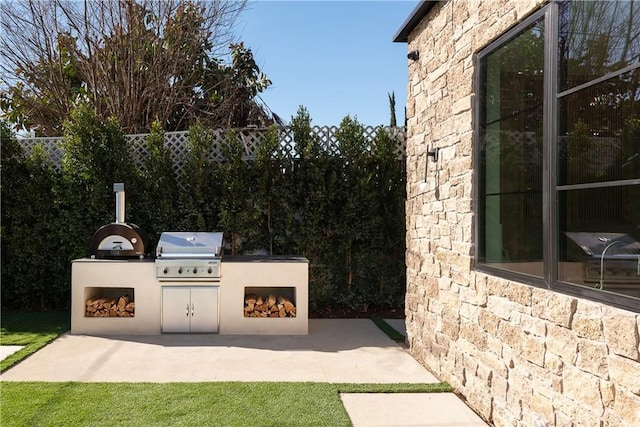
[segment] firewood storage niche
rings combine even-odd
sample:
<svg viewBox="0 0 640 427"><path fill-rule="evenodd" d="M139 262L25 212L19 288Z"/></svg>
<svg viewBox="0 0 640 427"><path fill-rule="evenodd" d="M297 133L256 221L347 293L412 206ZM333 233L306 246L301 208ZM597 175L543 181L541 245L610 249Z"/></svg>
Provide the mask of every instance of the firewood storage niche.
<svg viewBox="0 0 640 427"><path fill-rule="evenodd" d="M292 318L297 317L296 298L296 289L294 286L280 287L266 287L250 286L244 288L244 295L243 316L249 318Z"/></svg>
<svg viewBox="0 0 640 427"><path fill-rule="evenodd" d="M122 287L85 287L84 290L85 317L99 317L97 318L111 317L128 318L135 317L135 301L134 288Z"/></svg>

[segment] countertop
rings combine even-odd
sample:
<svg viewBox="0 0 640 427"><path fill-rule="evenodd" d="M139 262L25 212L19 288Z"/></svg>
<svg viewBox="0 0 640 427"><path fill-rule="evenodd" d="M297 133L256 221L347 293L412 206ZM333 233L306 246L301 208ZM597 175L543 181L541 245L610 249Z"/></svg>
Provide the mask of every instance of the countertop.
<svg viewBox="0 0 640 427"><path fill-rule="evenodd" d="M304 256L290 255L230 255L222 257L222 262L266 262L266 263L273 262L287 262L308 263L308 260Z"/></svg>

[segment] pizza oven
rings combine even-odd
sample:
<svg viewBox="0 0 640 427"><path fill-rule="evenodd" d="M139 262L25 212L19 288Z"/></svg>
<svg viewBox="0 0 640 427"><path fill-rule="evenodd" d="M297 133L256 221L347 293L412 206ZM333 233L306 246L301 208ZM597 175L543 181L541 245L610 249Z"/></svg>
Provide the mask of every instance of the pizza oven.
<svg viewBox="0 0 640 427"><path fill-rule="evenodd" d="M116 196L116 218L115 222L100 227L93 235L90 244L89 252L92 258L109 259L145 258L147 254L147 238L145 233L141 228L134 224L125 222L125 195L123 183L114 183L113 189Z"/></svg>

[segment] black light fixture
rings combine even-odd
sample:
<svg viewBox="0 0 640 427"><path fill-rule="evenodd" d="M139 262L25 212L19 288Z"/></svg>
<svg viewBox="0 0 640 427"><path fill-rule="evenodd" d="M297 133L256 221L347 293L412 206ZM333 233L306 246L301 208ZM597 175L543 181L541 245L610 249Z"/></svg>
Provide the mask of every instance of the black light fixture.
<svg viewBox="0 0 640 427"><path fill-rule="evenodd" d="M427 147L427 162L429 157L432 157L434 162L438 162L438 158L439 148L435 147L434 147L432 151L429 151L429 147Z"/></svg>
<svg viewBox="0 0 640 427"><path fill-rule="evenodd" d="M430 152L429 147L428 145L427 148L426 156L424 180L426 183L427 179L428 170L429 158L431 157L433 162L437 162L438 160L439 148L435 147Z"/></svg>
<svg viewBox="0 0 640 427"><path fill-rule="evenodd" d="M413 61L416 61L418 58L419 60L419 51L417 50L412 50L407 54L407 58Z"/></svg>

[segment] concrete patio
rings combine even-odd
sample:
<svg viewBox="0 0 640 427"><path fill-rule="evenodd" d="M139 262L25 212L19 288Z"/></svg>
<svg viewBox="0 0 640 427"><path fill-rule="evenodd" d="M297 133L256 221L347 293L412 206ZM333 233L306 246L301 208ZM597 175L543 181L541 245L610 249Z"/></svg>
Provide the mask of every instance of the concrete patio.
<svg viewBox="0 0 640 427"><path fill-rule="evenodd" d="M369 319L310 319L308 335L284 336L178 334L171 335L103 337L65 334L0 376L2 381L22 381L139 382L265 381L355 383L434 383L439 381L421 365L401 346L381 331ZM378 394L343 394L341 398L355 426L485 426L486 424L453 393ZM395 328L404 330L402 321L388 321Z"/></svg>

